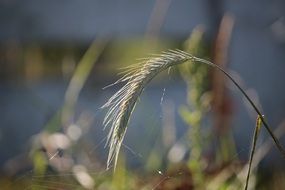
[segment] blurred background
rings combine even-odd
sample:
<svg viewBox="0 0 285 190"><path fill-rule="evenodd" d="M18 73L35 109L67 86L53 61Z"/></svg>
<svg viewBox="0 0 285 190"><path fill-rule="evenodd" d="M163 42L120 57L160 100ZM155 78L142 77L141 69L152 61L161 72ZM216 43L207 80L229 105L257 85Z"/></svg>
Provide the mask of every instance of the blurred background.
<svg viewBox="0 0 285 190"><path fill-rule="evenodd" d="M185 64L160 74L150 83L142 94L134 112L121 151L117 172L105 171L108 148L104 147L109 129L103 130L102 122L106 111L100 107L124 84L118 84L108 88L103 88L119 79L121 68L137 63L139 59L170 49L180 49L211 61L228 70L260 108L283 145L285 141L282 137L284 132L285 100L284 76L285 68L285 2L281 0L270 1L178 0L156 0L134 1L129 0L105 1L93 0L45 1L27 0L29 1L1 0L0 5L0 184L5 189L50 189L241 189L245 181L245 172L257 115L233 85L218 72L203 65L195 64ZM271 141L266 130L261 129L252 170L249 189L279 189L285 186L284 160Z"/></svg>

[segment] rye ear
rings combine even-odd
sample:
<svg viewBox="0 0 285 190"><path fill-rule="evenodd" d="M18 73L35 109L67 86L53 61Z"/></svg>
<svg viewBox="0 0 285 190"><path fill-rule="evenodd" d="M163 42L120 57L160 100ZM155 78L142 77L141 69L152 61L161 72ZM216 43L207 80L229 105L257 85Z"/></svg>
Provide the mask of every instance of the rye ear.
<svg viewBox="0 0 285 190"><path fill-rule="evenodd" d="M107 169L109 169L113 162L114 165L114 170L115 170L119 152L122 143L125 135L130 117L135 107L138 98L148 83L158 74L168 68L185 62L191 60L192 63L201 63L206 64L219 70L228 78L230 79L248 101L257 113L261 120L261 121L269 133L278 149L285 158L285 151L279 141L274 135L261 113L257 107L237 82L222 68L211 62L194 56L186 52L179 50L170 50L146 59L139 64L134 65L127 68L124 76L114 83L115 84L122 82L126 82L126 84L107 101L101 108L109 108L103 122L104 128L110 124L110 130L107 139L107 144L109 147L109 152L107 162Z"/></svg>

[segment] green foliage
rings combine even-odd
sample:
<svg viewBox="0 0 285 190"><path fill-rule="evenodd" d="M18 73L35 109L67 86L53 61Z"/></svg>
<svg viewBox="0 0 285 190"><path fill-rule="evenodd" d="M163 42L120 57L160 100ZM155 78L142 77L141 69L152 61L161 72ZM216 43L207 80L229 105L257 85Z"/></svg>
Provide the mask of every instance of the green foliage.
<svg viewBox="0 0 285 190"><path fill-rule="evenodd" d="M46 158L46 157L43 152L37 151L33 153L35 154L33 156L32 154L34 168L33 171L34 169L34 174L37 175L44 175L47 169L48 163L47 159Z"/></svg>
<svg viewBox="0 0 285 190"><path fill-rule="evenodd" d="M196 64L193 62L189 64L184 64L179 67L179 70L187 85L187 105L181 106L180 111L181 116L186 123L189 127L188 135L189 139L190 155L188 162L188 166L193 173L194 184L197 189L201 189L205 188L204 164L202 158L202 153L205 146L205 140L204 135L202 131L202 121L208 110L209 104L209 99L208 84L209 86L208 75L209 69L206 65L202 64ZM184 43L184 48L187 52L191 52L195 55L201 57L205 57L205 46L203 42L203 32L200 28L196 28L192 33L188 40Z"/></svg>

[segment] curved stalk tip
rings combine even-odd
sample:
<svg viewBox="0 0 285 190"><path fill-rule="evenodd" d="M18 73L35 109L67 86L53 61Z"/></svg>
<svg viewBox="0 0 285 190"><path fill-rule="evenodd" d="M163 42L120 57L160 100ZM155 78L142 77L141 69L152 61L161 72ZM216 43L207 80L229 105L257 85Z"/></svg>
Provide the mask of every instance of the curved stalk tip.
<svg viewBox="0 0 285 190"><path fill-rule="evenodd" d="M222 72L239 90L248 101L257 113L266 129L276 145L278 149L285 159L285 151L278 139L275 137L268 124L265 120L260 111L243 89L233 78L233 77L222 68L211 62L194 56L181 50L169 50L150 58L139 64L127 68L127 71L123 77L114 83L115 84L122 82L126 82L126 84L108 100L106 104L101 107L104 108L109 107L109 109L104 119L103 123L105 127L109 125L111 126L107 139L107 143L109 147L109 151L107 163L107 169L109 169L112 162L114 162L114 168L115 170L120 148L125 135L130 117L135 107L138 98L148 83L159 73L168 68L185 62L191 60L193 63L197 62L206 64Z"/></svg>

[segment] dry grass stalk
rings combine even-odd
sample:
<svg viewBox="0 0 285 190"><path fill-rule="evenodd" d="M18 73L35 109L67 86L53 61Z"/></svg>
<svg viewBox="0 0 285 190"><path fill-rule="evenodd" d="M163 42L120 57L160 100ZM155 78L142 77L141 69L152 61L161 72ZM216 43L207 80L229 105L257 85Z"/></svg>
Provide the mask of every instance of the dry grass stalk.
<svg viewBox="0 0 285 190"><path fill-rule="evenodd" d="M138 98L145 87L157 74L166 69L170 67L184 62L193 58L193 56L185 52L178 50L172 50L163 53L152 58L147 59L141 63L127 68L123 77L113 84L121 82L127 82L118 92L113 95L105 105L103 105L103 108L108 107L109 109L105 117L104 122L105 127L110 124L111 128L107 140L110 149L109 152L107 164L108 169L111 165L113 159L116 166L119 150L121 145L126 131L130 116L136 104Z"/></svg>
<svg viewBox="0 0 285 190"><path fill-rule="evenodd" d="M107 143L109 147L109 151L107 163L107 169L109 169L113 161L115 170L116 165L120 148L125 135L129 119L136 104L138 98L148 83L159 73L168 68L185 62L191 60L191 62L198 62L206 64L219 70L234 83L251 105L260 117L261 121L269 133L278 149L285 158L285 151L279 141L274 135L258 108L240 86L225 70L209 61L196 57L186 52L179 50L170 50L159 54L145 60L139 64L133 66L127 67L125 72L123 72L124 76L117 81L113 85L122 82L127 82L119 91L114 94L102 108L109 108L103 123L105 127L110 124L111 128L107 138Z"/></svg>
<svg viewBox="0 0 285 190"><path fill-rule="evenodd" d="M250 154L250 157L248 165L248 170L247 174L245 188L243 189L247 190L248 188L249 180L251 169L253 158L255 152L256 144L258 137L261 127L261 120L259 115L258 115L256 120L256 124L253 138L252 146Z"/></svg>

